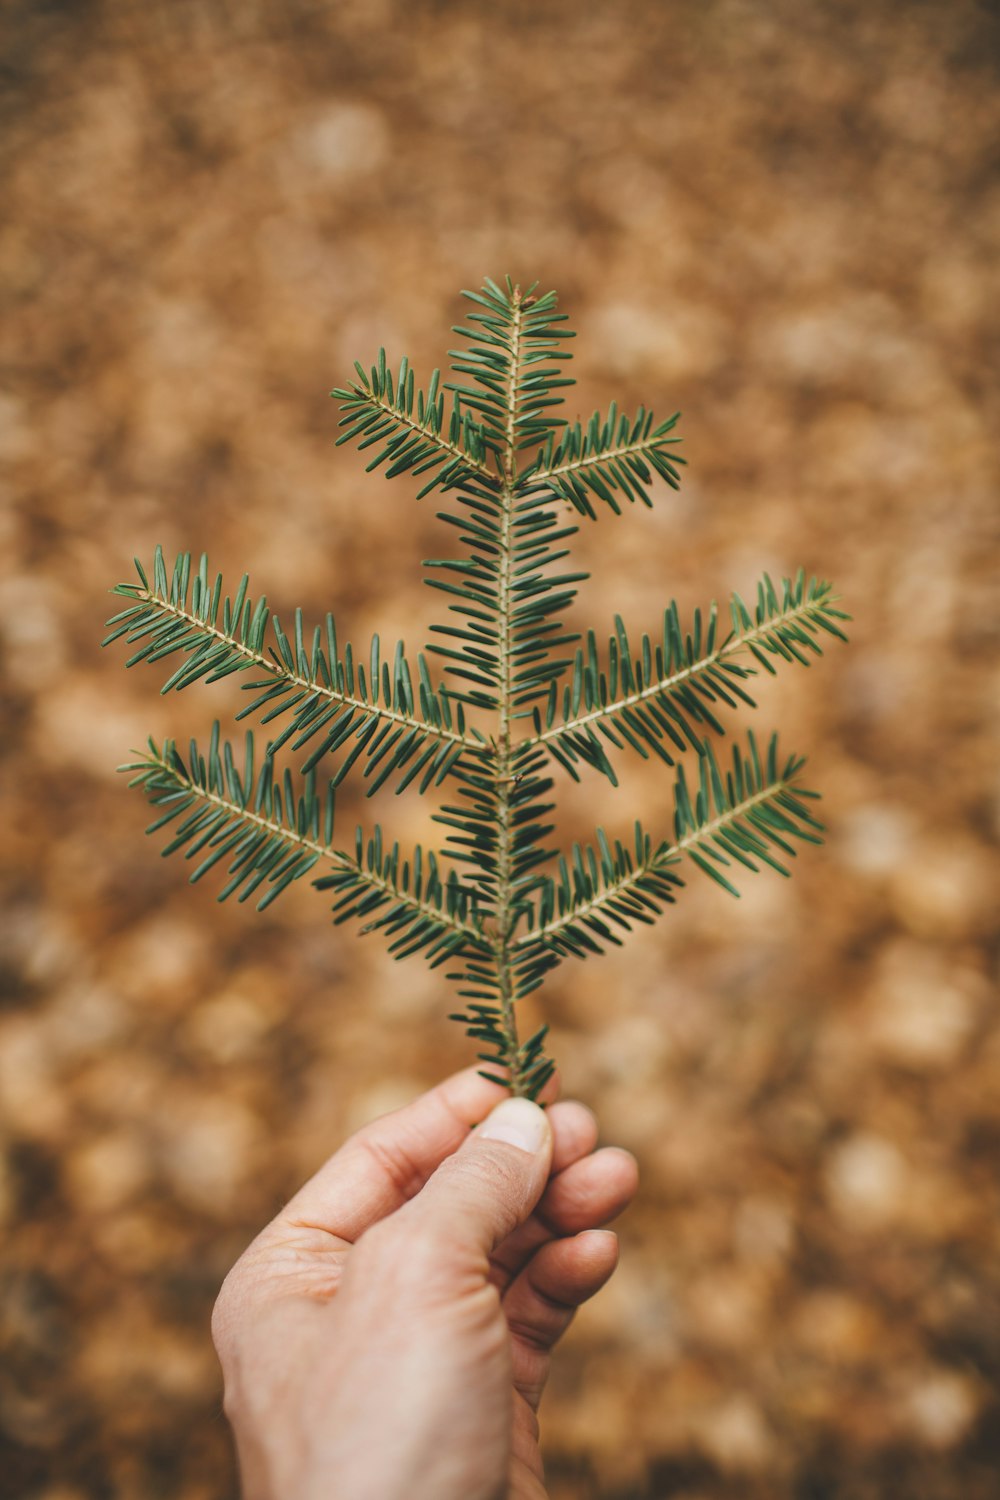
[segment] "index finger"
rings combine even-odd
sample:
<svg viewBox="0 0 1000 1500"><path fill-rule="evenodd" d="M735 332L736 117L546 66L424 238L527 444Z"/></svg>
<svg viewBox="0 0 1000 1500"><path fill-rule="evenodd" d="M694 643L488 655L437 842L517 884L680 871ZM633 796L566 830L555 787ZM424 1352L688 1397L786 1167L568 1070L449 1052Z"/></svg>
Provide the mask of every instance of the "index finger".
<svg viewBox="0 0 1000 1500"><path fill-rule="evenodd" d="M279 1221L298 1227L319 1230L352 1244L366 1228L393 1212L418 1193L441 1162L458 1149L474 1125L482 1121L507 1094L507 1089L484 1078L474 1067L453 1075L405 1106L374 1121L353 1135L304 1185L279 1215ZM556 1096L559 1086L552 1080L541 1095L547 1103Z"/></svg>

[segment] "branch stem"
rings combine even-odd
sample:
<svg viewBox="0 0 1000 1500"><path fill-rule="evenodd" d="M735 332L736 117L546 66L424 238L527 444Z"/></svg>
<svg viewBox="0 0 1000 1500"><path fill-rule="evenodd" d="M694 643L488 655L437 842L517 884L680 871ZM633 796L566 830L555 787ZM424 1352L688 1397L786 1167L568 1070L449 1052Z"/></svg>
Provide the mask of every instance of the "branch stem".
<svg viewBox="0 0 1000 1500"><path fill-rule="evenodd" d="M655 432L643 438L573 459L547 469L541 469L531 474L531 483L541 486L568 473L575 473L587 468L609 463L621 458L643 454L664 446L666 440L662 432Z"/></svg>
<svg viewBox="0 0 1000 1500"><path fill-rule="evenodd" d="M528 1094L519 1065L519 1043L512 978L510 933L513 853L511 792L514 784L511 714L512 680L512 527L516 476L515 431L522 320L520 293L516 289L506 396L507 415L500 501L501 517L497 588L499 615L497 622L499 675L498 696L499 725L495 760L495 778L497 817L496 956L501 1022L505 1040L511 1090L515 1096Z"/></svg>

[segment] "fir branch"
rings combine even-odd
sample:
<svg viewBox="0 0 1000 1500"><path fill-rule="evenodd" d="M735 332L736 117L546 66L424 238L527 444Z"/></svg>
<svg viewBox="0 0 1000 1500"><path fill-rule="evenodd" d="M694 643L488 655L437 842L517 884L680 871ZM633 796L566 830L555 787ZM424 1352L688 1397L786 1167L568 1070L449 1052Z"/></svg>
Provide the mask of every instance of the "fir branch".
<svg viewBox="0 0 1000 1500"><path fill-rule="evenodd" d="M454 330L469 342L466 348L451 351L454 373L468 375L473 383L448 382L448 386L465 405L481 413L484 438L496 452L509 487L516 478L516 454L547 439L553 428L565 425L562 419L550 415L551 408L563 404L563 398L552 393L575 382L562 374L561 365L573 356L560 347L563 340L575 337L575 332L555 326L566 322L566 315L557 312L554 292L536 295L536 282L524 292L507 277L505 289L487 277L481 292L464 291L462 295L478 308L467 316L474 329L457 326Z"/></svg>
<svg viewBox="0 0 1000 1500"><path fill-rule="evenodd" d="M444 394L439 387L440 371L434 370L427 391L415 391L414 378L407 359L403 357L395 384L386 363L385 349L381 349L369 375L356 361L358 380L348 387L334 389L330 394L339 401L344 415L338 425L347 429L337 440L337 446L353 441L362 450L380 443L379 450L367 466L368 473L387 463L386 478L410 471L418 475L437 470L418 493L418 500L435 489L448 490L473 477L493 486L497 473L488 461L488 454L497 450L486 438L482 424L461 409L461 400L454 401L446 432Z"/></svg>
<svg viewBox="0 0 1000 1500"><path fill-rule="evenodd" d="M153 828L175 824L169 849L200 860L192 879L226 860L229 879L220 897L262 893L262 906L307 872L319 889L335 892L334 919L384 931L397 958L421 951L431 966L453 961L465 1023L487 1075L534 1099L552 1072L543 1026L525 1041L518 1036L517 1005L565 956L598 952L675 901L688 860L734 895L730 867L785 869L798 841L820 841L795 757L780 762L774 738L762 758L752 733L723 772L706 735L725 733L721 710L753 705L747 679L786 660L807 664L821 653L822 634L844 638L830 585L798 576L775 587L765 574L753 609L733 594L730 633L722 639L715 607L683 631L675 604L665 611L662 636L632 643L619 616L602 657L592 630L584 642L560 620L586 574L564 568L570 536L560 499L594 519L597 500L615 512L636 501L649 505L655 479L679 483L674 417L658 424L644 407L631 419L613 407L584 426L555 415L572 380L563 373L571 333L552 293L523 292L509 279L464 294L472 305L454 360L455 381L418 390L406 359L393 377L381 350L376 365L333 393L342 406L340 443L354 442L388 478L411 472L450 497L439 517L459 538L461 553L427 560L428 584L448 597L448 619L432 626L434 652L460 687L435 686L422 654L412 670L401 645L384 661L377 635L364 661L339 644L332 616L307 639L300 611L288 636L263 600L249 601L245 576L233 598L223 597L222 580L181 553L170 576L159 548L149 580L115 588L129 603L108 625L137 648L127 664L180 657L161 691L241 673L253 700L238 714L285 721L255 775L251 735L241 772L216 727L206 756L193 744L187 765L170 740L128 768L161 813ZM613 760L625 748L666 761L692 748L699 756L696 787L677 770L673 843L655 843L638 823L632 847L605 837L562 856L552 849L553 761L576 779L582 762L617 780ZM392 777L397 789L450 782L455 792L435 816L447 831L441 855L417 849L405 860L378 828L350 854L333 847L333 789L359 763L373 792ZM307 752L301 786L274 771L274 751L286 743ZM340 756L324 795L317 793L317 767L326 754ZM466 726L466 706L491 718L487 727Z"/></svg>
<svg viewBox="0 0 1000 1500"><path fill-rule="evenodd" d="M555 491L590 519L597 519L591 496L603 501L616 515L621 513L619 498L652 506L648 490L657 475L675 490L681 481L677 466L686 460L667 454L681 439L668 436L676 426L680 413L654 426L653 414L641 407L632 422L613 402L606 418L595 412L585 430L580 422L567 426L558 438L550 433L525 481Z"/></svg>
<svg viewBox="0 0 1000 1500"><path fill-rule="evenodd" d="M548 430L547 408L562 400L551 393L566 382L560 377L554 297L523 293L508 280L506 291L488 281L482 294L465 294L487 311L472 314L477 330L460 330L473 347L458 356L455 371L472 376L475 385L455 387L462 400L475 405L500 456L501 485L496 496L478 490L467 498L478 528L468 533L473 556L468 562L436 562L459 581L428 580L455 597L466 622L462 631L448 630L460 647L444 651L457 663L452 669L476 684L475 703L495 710L497 729L490 750L457 770L466 804L446 806L438 818L449 826L449 854L467 866L489 916L497 945L491 962L472 962L458 975L461 996L470 1003L466 1021L471 1035L488 1047L479 1057L506 1073L513 1091L534 1098L553 1068L541 1048L541 1034L523 1044L518 1037L515 1005L526 990L511 956L512 935L522 910L521 888L548 853L543 842L552 829L544 820L552 805L545 800L552 783L537 774L545 759L536 749L517 745L514 732L519 706L544 691L545 681L563 668L551 662L539 668L560 628L553 616L573 594L567 587L581 575L553 575L546 571L559 555L551 550L556 518L518 483L518 453Z"/></svg>
<svg viewBox="0 0 1000 1500"><path fill-rule="evenodd" d="M691 631L683 632L674 602L665 612L661 639L654 646L645 634L635 654L622 621L616 616L614 635L610 638L607 670L602 669L593 632L588 632L587 649L577 651L570 682L562 694L563 722L556 723L558 698L554 687L550 688L546 716L534 709L534 742L543 746L577 780L576 763L583 761L618 783L607 745L620 749L626 743L645 759L650 750L669 765L675 763L671 750L703 749L702 725L724 734L714 706L756 705L743 684L756 670L737 659L748 654L773 674L773 658L809 665L810 657L822 656L821 632L845 639L837 621L850 618L836 607L830 584L800 574L781 581L780 594L766 574L759 584L754 614L735 593L730 605L734 629L719 643L716 605L711 606L703 629L701 612L696 610Z"/></svg>
<svg viewBox="0 0 1000 1500"><path fill-rule="evenodd" d="M387 950L398 959L422 951L431 968L456 957L489 957L496 947L477 913L475 892L460 883L453 871L443 879L438 856L416 847L412 860L401 860L398 842L385 848L381 828L377 825L366 846L360 827L357 831L355 857L339 856L337 869L313 882L318 890L334 890L339 897L333 908L337 925L352 917L371 918L361 927L362 934L383 928L392 939Z"/></svg>
<svg viewBox="0 0 1000 1500"><path fill-rule="evenodd" d="M542 876L537 883L535 903L526 910L526 928L517 936L514 947L522 966L541 975L551 964L550 955L567 956L602 952L604 944L622 945L614 927L629 931L633 922L650 924L666 905L675 902L674 889L684 883L671 867L679 861L665 857L663 844L656 848L638 820L635 824L633 851L617 840L612 848L602 828L596 831L597 848L574 844L570 860L559 856L557 878Z"/></svg>
<svg viewBox="0 0 1000 1500"><path fill-rule="evenodd" d="M557 616L572 600L585 573L550 571L567 553L553 545L571 536L577 528L561 525L554 511L544 507L551 492L540 490L518 471L518 454L546 439L561 422L550 413L563 399L554 392L573 382L561 374L561 364L570 357L560 345L575 334L560 326L566 319L555 311L555 294L536 295L534 287L523 293L508 280L505 290L488 280L481 293L464 294L478 309L468 317L473 327L455 329L470 343L467 349L454 351L456 372L472 376L472 383L451 385L459 400L481 413L485 438L495 453L500 473L498 485L463 484L455 496L464 513L443 513L441 519L459 530L469 555L461 559L431 559L424 565L434 571L427 584L452 598L450 611L463 617L460 624L436 625L433 630L453 643L428 648L446 660L445 672L461 681L464 701L498 714L506 691L515 711L543 696L569 663L552 652L577 640L564 630Z"/></svg>
<svg viewBox="0 0 1000 1500"><path fill-rule="evenodd" d="M273 760L267 755L257 775L254 771L255 748L252 732L246 735L243 769L238 771L229 742L220 745L220 725L215 722L206 754L192 740L187 763L169 738L160 748L150 737L148 754L118 769L133 776L128 785L142 787L153 807L164 809L146 831L149 835L183 818L163 852L164 857L183 849L187 860L205 854L189 879L194 884L219 862L229 859L229 880L218 895L221 902L236 893L242 903L266 882L271 886L258 903L261 911L290 883L311 871L320 860L338 858L329 843L334 822L334 795L331 787L322 797L317 793L314 774L307 776L297 795L289 773L276 783Z"/></svg>
<svg viewBox="0 0 1000 1500"><path fill-rule="evenodd" d="M373 637L367 671L347 644L341 657L333 616L326 617L325 642L318 626L307 649L301 611L296 610L291 640L262 597L255 603L246 598L248 581L245 574L234 598L223 597L221 574L210 584L206 556L192 575L190 554L179 554L169 579L161 548L155 550L152 586L137 559L140 584L118 584L113 591L137 602L107 622L114 628L102 644L107 645L122 636L140 648L126 661L126 667L183 653L185 658L163 684L162 693L253 669L268 675L241 685L256 698L236 716L240 719L264 709L263 724L290 713L291 718L272 745L275 750L290 740L295 751L320 737L302 768L308 772L328 753L353 743L332 778L337 785L357 759L364 756L370 794L397 773L399 790L420 776L420 791L443 779L462 753L482 745L482 736L466 729L463 707L443 689L434 689L423 656L419 655L417 691L400 642L391 665L381 659L379 636ZM274 644L267 642L269 622Z"/></svg>
<svg viewBox="0 0 1000 1500"><path fill-rule="evenodd" d="M628 931L634 922L650 924L685 882L676 870L685 856L735 897L740 894L719 870L735 861L755 872L760 861L786 876L789 872L774 850L793 858L796 851L789 838L820 844L822 827L803 803L818 796L798 783L804 760L792 756L779 764L776 736L772 736L763 759L751 730L745 751L734 745L731 768L723 775L710 746L699 757L697 790L692 798L681 766L675 788L675 842L655 845L637 821L632 851L617 841L612 849L603 830L597 829L597 847L574 845L571 862L560 856L558 880L546 875L538 881L535 905L525 909L526 925L513 944L523 964L545 964L545 953L585 955L622 942L614 927Z"/></svg>
<svg viewBox="0 0 1000 1500"><path fill-rule="evenodd" d="M257 905L263 911L290 884L323 863L331 869L311 882L318 890L337 890L336 923L391 906L362 930L389 927L396 939L391 948L399 956L422 949L438 964L458 953L489 953L491 945L475 909L475 897L453 878L441 880L438 858L417 846L412 859L401 861L398 843L383 853L382 830L377 827L366 848L359 828L354 856L333 848L334 790L318 795L313 772L296 792L290 772L276 780L273 760L268 754L255 777L253 734L247 733L243 769L238 771L230 744L220 742L220 726L216 721L206 754L192 741L187 763L170 739L160 747L150 738L148 755L118 769L132 775L129 785L142 787L153 806L164 809L146 831L151 834L183 817L163 853L164 857L183 849L188 860L204 855L189 879L195 884L217 864L228 859L229 880L218 895L220 902L235 894L244 902L266 882L269 887Z"/></svg>
<svg viewBox="0 0 1000 1500"><path fill-rule="evenodd" d="M819 799L819 794L800 785L798 778L806 760L792 755L779 764L776 734L771 736L765 756L761 757L753 731L748 731L745 752L737 745L732 746L732 764L723 777L711 746L699 757L699 782L693 797L688 789L683 766L679 767L675 791L675 843L664 851L664 859L680 853L688 857L706 874L735 897L740 893L721 873L719 866L729 868L733 860L756 873L759 860L787 878L790 872L774 850L791 859L798 853L790 839L821 845L824 825L813 817L804 803Z"/></svg>

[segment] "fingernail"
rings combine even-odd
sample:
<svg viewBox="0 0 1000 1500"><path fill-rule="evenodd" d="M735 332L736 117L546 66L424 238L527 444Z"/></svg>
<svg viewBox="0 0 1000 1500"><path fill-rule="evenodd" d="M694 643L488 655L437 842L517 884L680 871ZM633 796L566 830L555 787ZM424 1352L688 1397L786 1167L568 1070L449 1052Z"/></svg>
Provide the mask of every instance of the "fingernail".
<svg viewBox="0 0 1000 1500"><path fill-rule="evenodd" d="M539 1106L524 1098L509 1098L496 1107L483 1123L478 1133L481 1138L503 1141L533 1155L540 1150L548 1135L549 1127L544 1112Z"/></svg>

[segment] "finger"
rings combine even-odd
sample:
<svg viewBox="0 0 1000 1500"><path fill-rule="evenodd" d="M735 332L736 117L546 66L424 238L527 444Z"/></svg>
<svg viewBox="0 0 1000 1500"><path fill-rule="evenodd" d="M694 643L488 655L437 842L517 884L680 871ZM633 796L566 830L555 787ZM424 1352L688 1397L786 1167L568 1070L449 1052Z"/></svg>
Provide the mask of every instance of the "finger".
<svg viewBox="0 0 1000 1500"><path fill-rule="evenodd" d="M294 1196L278 1219L296 1227L317 1230L352 1244L367 1227L387 1216L419 1192L442 1161L457 1151L474 1126L484 1119L496 1105L510 1096L505 1089L470 1068L455 1074L408 1105L374 1121L351 1137ZM555 1098L559 1083L552 1079L542 1094L543 1099Z"/></svg>
<svg viewBox="0 0 1000 1500"><path fill-rule="evenodd" d="M590 1153L596 1143L598 1130L596 1118L588 1108L577 1101L561 1101L550 1106L547 1112L553 1136L553 1151L550 1178ZM546 1228L536 1223L533 1215L496 1248L490 1278L495 1285L504 1287L539 1245L552 1236Z"/></svg>
<svg viewBox="0 0 1000 1500"><path fill-rule="evenodd" d="M611 1231L595 1230L552 1242L542 1247L513 1282L503 1303L512 1341L514 1386L536 1410L547 1378L550 1352L572 1321L576 1308L600 1290L614 1272L618 1258L617 1236Z"/></svg>
<svg viewBox="0 0 1000 1500"><path fill-rule="evenodd" d="M538 1207L537 1213L542 1222L560 1236L595 1228L610 1221L623 1211L634 1198L638 1185L638 1165L631 1153L618 1147L606 1147L570 1166L551 1181Z"/></svg>
<svg viewBox="0 0 1000 1500"><path fill-rule="evenodd" d="M634 1158L627 1152L609 1146L573 1162L549 1182L545 1193L530 1218L500 1245L494 1254L491 1281L503 1292L541 1246L551 1240L597 1228L613 1220L631 1201L637 1188L638 1172Z"/></svg>
<svg viewBox="0 0 1000 1500"><path fill-rule="evenodd" d="M552 1175L558 1174L574 1162L593 1151L598 1137L598 1127L596 1118L590 1109L577 1101L560 1101L551 1105L547 1112L553 1135Z"/></svg>
<svg viewBox="0 0 1000 1500"><path fill-rule="evenodd" d="M546 1112L525 1098L508 1098L437 1168L420 1193L385 1224L387 1233L433 1242L437 1258L454 1271L456 1255L467 1264L485 1260L499 1242L528 1217L542 1195L549 1176L552 1156L552 1133Z"/></svg>

